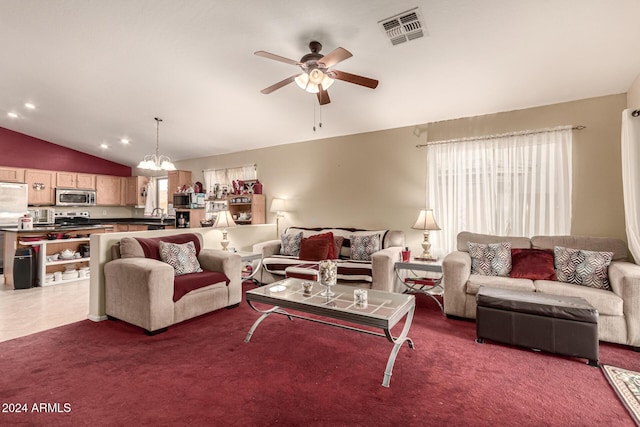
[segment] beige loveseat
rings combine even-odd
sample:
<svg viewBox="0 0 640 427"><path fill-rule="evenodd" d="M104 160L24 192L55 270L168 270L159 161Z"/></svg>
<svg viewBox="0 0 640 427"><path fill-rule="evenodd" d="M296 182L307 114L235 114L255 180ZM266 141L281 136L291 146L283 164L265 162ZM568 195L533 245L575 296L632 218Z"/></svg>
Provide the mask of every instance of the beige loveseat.
<svg viewBox="0 0 640 427"><path fill-rule="evenodd" d="M461 232L457 237L457 251L448 254L443 261L444 299L444 309L446 315L468 318L476 318L476 294L481 286L527 291L566 296L582 297L599 311L598 331L600 340L640 347L640 266L627 261L627 247L623 241L611 238L566 236L506 237ZM471 274L471 258L468 252L467 242L486 244L492 243L511 242L513 249L553 249L557 246L593 251L604 251L613 252L612 261L608 269L608 274L611 290L598 289L585 286L548 280L534 280L519 278L488 276Z"/></svg>
<svg viewBox="0 0 640 427"><path fill-rule="evenodd" d="M339 283L391 292L395 290L396 277L394 271L394 265L400 258L400 254L405 244L404 232L395 230L366 230L350 228L320 228L288 227L283 234L302 234L303 239L322 234L331 233L334 237L339 239L339 245L334 252L338 269L337 278ZM318 260L311 260L289 255L281 255L281 240L271 240L253 245L253 252L261 253L263 258L261 271L258 277L263 284L268 284L285 278L287 268L299 265L310 266L319 262ZM351 254L351 240L356 236L378 235L379 248L372 253L369 260L353 260Z"/></svg>
<svg viewBox="0 0 640 427"><path fill-rule="evenodd" d="M241 258L238 254L202 248L202 235L198 233L190 233L152 238L125 237L112 247L112 260L104 265L105 287L105 307L106 315L142 327L149 336L164 331L171 325L225 307L237 306L241 300ZM157 251L158 240L166 242L181 243L192 240L197 246L197 259L203 272L174 276L174 267L158 259L159 255L149 251ZM186 288L174 287L174 280L181 281Z"/></svg>

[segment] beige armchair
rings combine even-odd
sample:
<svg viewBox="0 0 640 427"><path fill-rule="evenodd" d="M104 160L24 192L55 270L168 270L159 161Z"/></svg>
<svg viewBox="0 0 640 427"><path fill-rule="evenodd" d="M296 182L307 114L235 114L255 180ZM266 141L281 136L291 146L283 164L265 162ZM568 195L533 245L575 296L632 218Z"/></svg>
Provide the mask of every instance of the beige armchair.
<svg viewBox="0 0 640 427"><path fill-rule="evenodd" d="M157 238L139 239L132 237L124 238L112 248L113 260L104 265L105 286L105 311L109 318L122 320L143 328L149 336L166 331L169 326L183 321L224 307L229 308L239 305L242 297L241 286L241 257L237 254L210 249L200 249L202 245L202 237L199 233L188 234L199 243L197 257L203 272L180 276L184 280L200 280L200 285L174 301L174 267L166 263L147 255L143 246L153 247L159 240L177 243L183 243L186 235L176 235Z"/></svg>

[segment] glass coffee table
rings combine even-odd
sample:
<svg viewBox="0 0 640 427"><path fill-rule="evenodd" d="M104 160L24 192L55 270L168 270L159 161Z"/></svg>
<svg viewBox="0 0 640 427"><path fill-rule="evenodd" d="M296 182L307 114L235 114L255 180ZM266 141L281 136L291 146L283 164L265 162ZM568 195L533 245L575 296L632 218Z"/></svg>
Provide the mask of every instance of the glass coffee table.
<svg viewBox="0 0 640 427"><path fill-rule="evenodd" d="M408 336L415 309L415 297L411 295L372 290L367 290L367 301L363 303L355 303L354 296L355 287L344 285L331 286L331 291L336 295L329 297L320 294L327 289L319 283L293 278L287 279L247 291L245 295L248 303L253 309L263 314L254 322L244 339L247 344L260 323L271 314L279 314L287 316L290 320L298 318L363 333L384 337L394 344L387 362L382 385L388 388L396 357L405 341L412 350L414 343ZM291 313L285 309L351 323L356 325L382 329L384 333L359 328ZM394 337L390 330L405 317L404 325L399 336ZM262 303L273 307L264 310L256 307L255 303ZM303 287L303 283L311 283L311 288L307 293Z"/></svg>

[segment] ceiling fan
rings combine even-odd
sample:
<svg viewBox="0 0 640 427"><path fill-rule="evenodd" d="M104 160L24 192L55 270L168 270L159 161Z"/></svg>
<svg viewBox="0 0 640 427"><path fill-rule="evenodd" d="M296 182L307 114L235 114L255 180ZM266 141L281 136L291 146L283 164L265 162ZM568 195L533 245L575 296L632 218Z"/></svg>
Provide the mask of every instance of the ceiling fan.
<svg viewBox="0 0 640 427"><path fill-rule="evenodd" d="M255 55L293 65L299 66L303 72L289 77L262 90L261 93L268 94L294 81L301 88L311 93L316 93L320 105L331 103L327 90L336 79L374 89L378 86L378 80L373 79L337 70L330 68L340 62L353 56L350 52L340 46L326 55L321 54L322 45L316 41L310 41L309 46L311 53L306 54L298 61L290 59L264 51L256 51Z"/></svg>

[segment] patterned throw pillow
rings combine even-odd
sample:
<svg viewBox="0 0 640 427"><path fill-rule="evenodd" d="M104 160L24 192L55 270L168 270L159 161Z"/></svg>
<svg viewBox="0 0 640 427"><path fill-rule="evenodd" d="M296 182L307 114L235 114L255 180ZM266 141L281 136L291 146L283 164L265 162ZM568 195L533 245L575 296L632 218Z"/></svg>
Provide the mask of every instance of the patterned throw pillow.
<svg viewBox="0 0 640 427"><path fill-rule="evenodd" d="M350 235L351 247L350 258L353 260L370 261L373 253L380 250L380 234L373 234L371 235Z"/></svg>
<svg viewBox="0 0 640 427"><path fill-rule="evenodd" d="M483 244L467 242L469 253L471 257L471 273L488 276L509 276L512 267L511 252L511 242L504 242L492 244Z"/></svg>
<svg viewBox="0 0 640 427"><path fill-rule="evenodd" d="M174 267L175 272L175 276L191 273L202 272L199 262L196 255L196 249L193 242L189 242L182 244L171 243L160 241L159 245L161 260L166 263Z"/></svg>
<svg viewBox="0 0 640 427"><path fill-rule="evenodd" d="M296 234L289 234L283 233L281 236L281 247L280 254L282 255L295 256L299 255L301 240L304 233L300 232Z"/></svg>
<svg viewBox="0 0 640 427"><path fill-rule="evenodd" d="M608 276L608 267L612 261L613 252L599 252L560 247L555 247L554 251L556 274L558 281L586 286L606 290L610 290L610 286Z"/></svg>

